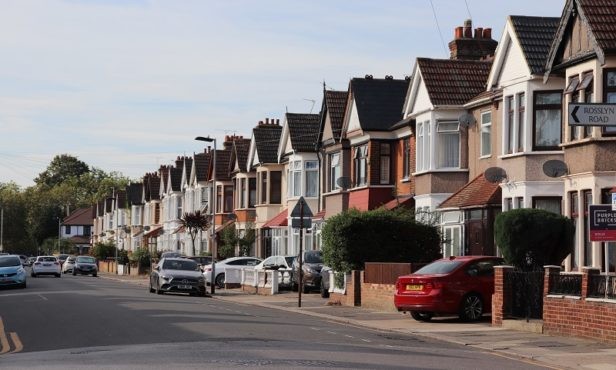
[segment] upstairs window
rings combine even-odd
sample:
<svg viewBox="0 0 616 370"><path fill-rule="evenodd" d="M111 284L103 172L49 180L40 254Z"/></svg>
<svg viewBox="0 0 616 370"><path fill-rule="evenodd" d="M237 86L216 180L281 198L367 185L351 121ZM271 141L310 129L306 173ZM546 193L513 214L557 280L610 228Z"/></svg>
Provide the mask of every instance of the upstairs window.
<svg viewBox="0 0 616 370"><path fill-rule="evenodd" d="M518 93L517 96L517 145L518 152L523 152L524 150L525 113L525 93Z"/></svg>
<svg viewBox="0 0 616 370"><path fill-rule="evenodd" d="M562 93L558 91L541 92L537 91L534 96L534 125L533 150L559 150L558 146L561 142L561 121L562 99Z"/></svg>
<svg viewBox="0 0 616 370"><path fill-rule="evenodd" d="M337 181L341 176L340 153L333 153L329 155L329 174L328 191L332 191L339 188Z"/></svg>
<svg viewBox="0 0 616 370"><path fill-rule="evenodd" d="M616 103L616 69L604 69L604 101L607 103ZM616 135L616 127L603 127L603 133L609 135Z"/></svg>
<svg viewBox="0 0 616 370"><path fill-rule="evenodd" d="M445 122L438 122L437 127L438 149L438 168L459 168L459 162L460 142L459 123L456 121L447 121Z"/></svg>
<svg viewBox="0 0 616 370"><path fill-rule="evenodd" d="M587 103L593 103L594 99L593 72L587 72L583 74L582 80L578 89L584 93L583 97L580 101ZM592 126L584 126L582 134L584 138L590 137L592 133Z"/></svg>
<svg viewBox="0 0 616 370"><path fill-rule="evenodd" d="M261 189L260 194L260 204L267 204L268 180L267 182L268 174L266 171L262 171L264 172L260 172L260 180L261 178L260 185Z"/></svg>
<svg viewBox="0 0 616 370"><path fill-rule="evenodd" d="M425 169L424 164L425 160L424 159L424 123L417 123L417 136L416 149L417 153L416 158L417 160L416 165L417 171L421 171Z"/></svg>
<svg viewBox="0 0 616 370"><path fill-rule="evenodd" d="M181 197L177 197L177 215L176 219L180 219L183 215L183 200Z"/></svg>
<svg viewBox="0 0 616 370"><path fill-rule="evenodd" d="M380 184L389 184L390 182L391 151L391 147L389 143L381 143L380 146Z"/></svg>
<svg viewBox="0 0 616 370"><path fill-rule="evenodd" d="M512 154L515 146L514 143L515 138L514 137L514 112L515 114L514 105L514 96L512 95L505 98L506 122L507 131L506 152L508 154Z"/></svg>
<svg viewBox="0 0 616 370"><path fill-rule="evenodd" d="M304 161L305 173L305 186L306 192L305 197L317 197L318 193L318 161Z"/></svg>
<svg viewBox="0 0 616 370"><path fill-rule="evenodd" d="M289 162L288 173L288 193L289 197L298 197L302 195L301 190L302 192L302 165L301 161L293 161Z"/></svg>
<svg viewBox="0 0 616 370"><path fill-rule="evenodd" d="M254 208L256 203L256 178L253 177L248 179L248 207L250 208Z"/></svg>
<svg viewBox="0 0 616 370"><path fill-rule="evenodd" d="M578 87L580 83L579 77L577 75L570 77L568 85L563 93L568 96L569 103L575 103L579 102L580 94ZM580 137L580 131L578 126L570 126L570 140L578 140Z"/></svg>
<svg viewBox="0 0 616 370"><path fill-rule="evenodd" d="M233 186L224 186L224 211L225 213L229 213L233 212Z"/></svg>
<svg viewBox="0 0 616 370"><path fill-rule="evenodd" d="M365 186L367 183L367 160L368 148L367 144L355 148L354 163L354 180L355 186Z"/></svg>
<svg viewBox="0 0 616 370"><path fill-rule="evenodd" d="M403 142L403 154L402 152L403 160L403 179L409 179L411 174L411 153L410 138L404 138L402 142Z"/></svg>
<svg viewBox="0 0 616 370"><path fill-rule="evenodd" d="M270 204L281 204L282 190L282 171L271 171L270 174L271 178L270 199Z"/></svg>
<svg viewBox="0 0 616 370"><path fill-rule="evenodd" d="M240 182L239 187L239 208L244 209L242 208L246 208L246 198L247 194L246 183L246 178L240 178L239 181Z"/></svg>
<svg viewBox="0 0 616 370"><path fill-rule="evenodd" d="M487 156L491 155L491 132L492 127L491 112L483 112L481 115L481 156Z"/></svg>

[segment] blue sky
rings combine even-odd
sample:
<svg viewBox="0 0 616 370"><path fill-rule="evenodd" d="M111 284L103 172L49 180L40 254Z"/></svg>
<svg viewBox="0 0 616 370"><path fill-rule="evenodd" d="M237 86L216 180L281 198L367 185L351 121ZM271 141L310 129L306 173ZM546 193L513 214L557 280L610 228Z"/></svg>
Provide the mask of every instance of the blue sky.
<svg viewBox="0 0 616 370"><path fill-rule="evenodd" d="M234 134L250 137L252 128L263 118L282 118L284 112L319 113L324 82L329 88L345 90L350 78L367 74L400 78L410 74L416 57L448 58L446 43L452 40L454 29L471 16L475 27L492 28L493 37L498 41L508 15L560 16L565 0L500 2L491 0L321 1L247 1L52 0L3 0L0 19L0 182L14 182L28 187L56 154L71 154L91 166L137 179L165 164L171 164L176 157L202 151L205 143L192 140L197 136L214 136L220 143L225 135Z"/></svg>

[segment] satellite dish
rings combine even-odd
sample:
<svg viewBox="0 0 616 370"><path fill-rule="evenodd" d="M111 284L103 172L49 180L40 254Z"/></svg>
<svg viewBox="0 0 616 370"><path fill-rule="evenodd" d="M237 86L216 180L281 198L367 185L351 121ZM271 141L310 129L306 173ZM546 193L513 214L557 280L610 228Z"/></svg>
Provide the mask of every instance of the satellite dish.
<svg viewBox="0 0 616 370"><path fill-rule="evenodd" d="M345 176L344 176L337 178L336 183L337 185L344 190L346 190L350 185L350 178Z"/></svg>
<svg viewBox="0 0 616 370"><path fill-rule="evenodd" d="M546 176L554 178L563 176L567 174L568 170L567 166L563 161L559 160L547 160L543 165L543 171Z"/></svg>
<svg viewBox="0 0 616 370"><path fill-rule="evenodd" d="M459 123L464 126L467 127L475 123L476 122L475 118L472 114L466 113L461 115L460 115L458 119Z"/></svg>
<svg viewBox="0 0 616 370"><path fill-rule="evenodd" d="M499 183L503 180L507 178L507 176L506 172L503 168L497 167L488 167L484 172L484 176L488 182L493 183Z"/></svg>

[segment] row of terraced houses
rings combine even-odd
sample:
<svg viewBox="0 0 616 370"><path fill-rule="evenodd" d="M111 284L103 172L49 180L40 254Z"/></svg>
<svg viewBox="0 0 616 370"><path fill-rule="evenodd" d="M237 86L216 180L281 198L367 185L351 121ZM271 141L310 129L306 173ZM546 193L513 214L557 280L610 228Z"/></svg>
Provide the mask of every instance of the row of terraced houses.
<svg viewBox="0 0 616 370"><path fill-rule="evenodd" d="M443 234L442 255L499 254L493 238L493 220L501 212L517 208L541 208L571 217L576 223L576 250L564 262L565 269L579 272L582 266L615 266L614 254L606 258L603 243L588 241L588 205L606 203L616 183L616 127L584 127L568 125L567 107L570 102L616 103L616 4L598 0L568 0L560 17L508 16L499 42L493 39L490 28L473 28L470 20L454 30L449 59L417 58L407 79L379 78L368 75L351 79L345 92L324 88L320 114L287 113L282 117L260 120L249 136L226 136L218 148L206 147L203 152L177 158L174 163L145 174L143 178L95 205L92 243L113 240L123 249L176 250L188 255L212 251L212 239L232 223L240 234L253 227L257 235L251 254L261 257L298 254L300 231L290 225L290 212L302 196L313 212L312 226L304 232L304 246L309 249L321 248L320 230L330 217L350 208L362 210L403 207L414 208L419 219L427 215L436 220ZM198 235L194 253L190 237L178 220L186 212L211 210L214 203L215 227Z"/></svg>

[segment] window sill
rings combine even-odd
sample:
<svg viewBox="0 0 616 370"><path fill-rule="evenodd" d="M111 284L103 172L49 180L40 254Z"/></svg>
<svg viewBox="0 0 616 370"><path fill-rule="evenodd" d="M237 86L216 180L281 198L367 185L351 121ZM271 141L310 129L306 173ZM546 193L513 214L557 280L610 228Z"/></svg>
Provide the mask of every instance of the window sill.
<svg viewBox="0 0 616 370"><path fill-rule="evenodd" d="M443 168L439 169L434 169L422 171L415 172L411 175L415 176L433 173L454 172L461 172L459 173L469 172L469 170L467 169L453 168Z"/></svg>
<svg viewBox="0 0 616 370"><path fill-rule="evenodd" d="M492 154L486 154L488 155L483 155L478 158L480 159L488 159L492 157Z"/></svg>

